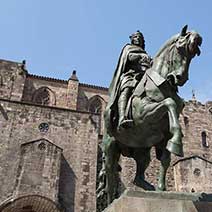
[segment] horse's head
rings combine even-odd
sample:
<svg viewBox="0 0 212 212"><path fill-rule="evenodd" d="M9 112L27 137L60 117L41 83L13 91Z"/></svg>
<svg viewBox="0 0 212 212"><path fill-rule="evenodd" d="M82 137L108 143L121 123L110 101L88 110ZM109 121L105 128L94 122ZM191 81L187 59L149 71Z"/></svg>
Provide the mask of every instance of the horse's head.
<svg viewBox="0 0 212 212"><path fill-rule="evenodd" d="M202 37L196 32L193 31L187 32L186 33L187 29L187 24L182 30L176 41L176 46L180 54L189 58L192 58L196 56L197 55L199 56L201 52L200 51L199 46L201 46L202 41Z"/></svg>
<svg viewBox="0 0 212 212"><path fill-rule="evenodd" d="M202 41L202 37L196 32L192 31L187 32L187 25L182 29L181 33L175 36L168 41L165 45L158 53L155 58L154 62L156 62L155 66L155 70L157 71L174 86L183 86L188 79L188 75L189 75L188 71L191 60L193 58L197 55L199 56L200 55L200 51L199 46L201 46Z"/></svg>

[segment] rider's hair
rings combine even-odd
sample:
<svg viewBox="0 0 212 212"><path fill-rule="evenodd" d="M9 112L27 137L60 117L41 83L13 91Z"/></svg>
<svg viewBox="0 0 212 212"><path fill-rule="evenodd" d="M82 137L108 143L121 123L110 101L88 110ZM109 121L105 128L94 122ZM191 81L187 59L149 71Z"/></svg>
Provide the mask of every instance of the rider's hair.
<svg viewBox="0 0 212 212"><path fill-rule="evenodd" d="M143 35L138 29L136 32L129 36L130 40L131 38L131 43L132 41L134 36L139 35L142 39L143 43L142 41L142 46L141 46L145 51L145 40Z"/></svg>

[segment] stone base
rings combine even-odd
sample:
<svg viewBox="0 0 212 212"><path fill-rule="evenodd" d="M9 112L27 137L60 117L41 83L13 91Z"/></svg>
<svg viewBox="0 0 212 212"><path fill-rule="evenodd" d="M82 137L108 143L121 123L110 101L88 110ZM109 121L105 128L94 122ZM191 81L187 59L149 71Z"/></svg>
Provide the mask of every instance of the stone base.
<svg viewBox="0 0 212 212"><path fill-rule="evenodd" d="M115 200L109 207L104 210L104 212L208 212L212 211L212 194L198 193L188 193L170 192L166 192L144 191L139 188L128 188L121 196L120 198Z"/></svg>

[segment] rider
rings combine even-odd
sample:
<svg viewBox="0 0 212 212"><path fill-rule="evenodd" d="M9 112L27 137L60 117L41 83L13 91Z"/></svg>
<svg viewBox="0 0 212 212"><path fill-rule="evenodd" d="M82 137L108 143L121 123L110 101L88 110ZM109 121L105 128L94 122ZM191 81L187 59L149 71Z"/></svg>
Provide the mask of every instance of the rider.
<svg viewBox="0 0 212 212"><path fill-rule="evenodd" d="M128 101L133 91L144 74L147 69L151 67L152 59L148 55L145 50L145 42L143 34L139 30L130 36L131 44L125 45L123 49L119 58L119 61L109 88L109 92L110 98L107 107L106 112L109 112L110 120L110 125L115 125L111 122L117 121L116 127L118 127L118 129L131 127L134 121L130 119L126 113L126 109Z"/></svg>

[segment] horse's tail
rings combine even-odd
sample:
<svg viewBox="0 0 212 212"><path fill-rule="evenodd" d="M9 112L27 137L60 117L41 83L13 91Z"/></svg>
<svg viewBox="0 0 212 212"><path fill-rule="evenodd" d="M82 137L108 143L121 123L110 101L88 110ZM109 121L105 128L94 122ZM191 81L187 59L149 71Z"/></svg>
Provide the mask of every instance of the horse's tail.
<svg viewBox="0 0 212 212"><path fill-rule="evenodd" d="M112 124L111 120L112 122L112 112L111 108L107 107L106 108L104 114L104 130L105 132L103 133L107 133L106 132L110 135L112 135L113 129Z"/></svg>

